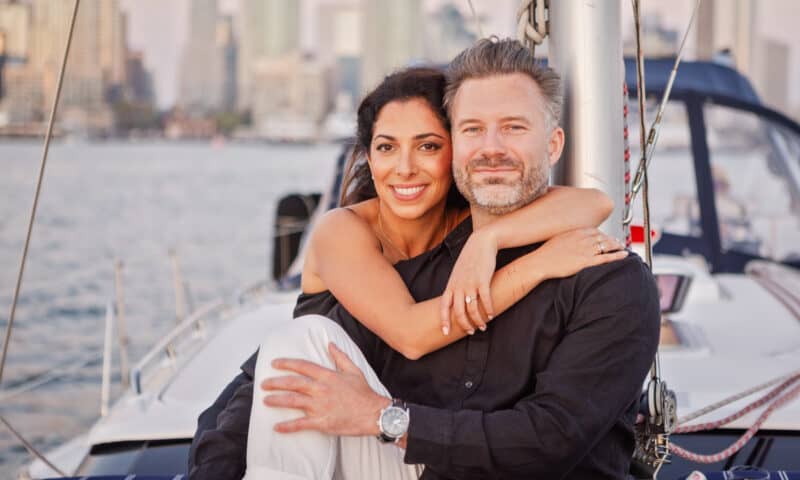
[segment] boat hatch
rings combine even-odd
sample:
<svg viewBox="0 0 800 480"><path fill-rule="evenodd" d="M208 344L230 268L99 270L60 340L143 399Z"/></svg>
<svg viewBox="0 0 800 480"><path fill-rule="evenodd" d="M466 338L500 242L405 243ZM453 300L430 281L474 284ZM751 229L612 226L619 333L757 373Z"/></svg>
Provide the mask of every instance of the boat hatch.
<svg viewBox="0 0 800 480"><path fill-rule="evenodd" d="M98 475L110 472L141 475L186 475L188 454L191 443L191 439L163 441L123 442L108 444L102 444L93 446L90 452L76 473L78 475Z"/></svg>

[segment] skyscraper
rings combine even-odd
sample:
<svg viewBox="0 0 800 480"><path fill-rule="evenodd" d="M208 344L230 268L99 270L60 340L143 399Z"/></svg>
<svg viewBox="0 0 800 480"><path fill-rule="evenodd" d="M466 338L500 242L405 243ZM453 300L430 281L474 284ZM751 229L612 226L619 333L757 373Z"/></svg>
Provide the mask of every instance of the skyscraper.
<svg viewBox="0 0 800 480"><path fill-rule="evenodd" d="M242 0L240 6L241 31L239 36L238 75L238 102L241 109L249 109L255 87L253 82L255 65L260 62L275 60L299 50L300 43L299 38L299 0Z"/></svg>
<svg viewBox="0 0 800 480"><path fill-rule="evenodd" d="M222 90L221 95L221 106L224 111L233 111L236 109L237 89L237 74L238 46L234 32L233 19L229 14L219 20L217 28L217 48L219 49L221 57L221 70L222 79L221 86Z"/></svg>
<svg viewBox="0 0 800 480"><path fill-rule="evenodd" d="M195 0L191 2L188 34L183 50L183 55L180 72L180 88L178 101L180 105L192 111L205 112L218 109L221 102L221 86L222 82L221 67L221 60L217 44L217 31L218 11L217 0Z"/></svg>
<svg viewBox="0 0 800 480"><path fill-rule="evenodd" d="M424 52L423 40L425 35L421 0L371 0L364 3L365 13L363 20L364 35L363 40L364 48L361 89L368 90L374 88L387 73L403 67L416 60L422 59Z"/></svg>
<svg viewBox="0 0 800 480"><path fill-rule="evenodd" d="M8 57L23 58L27 58L29 54L30 32L30 6L19 3L0 3L0 29L4 34L4 47L5 53Z"/></svg>
<svg viewBox="0 0 800 480"><path fill-rule="evenodd" d="M361 74L361 59L363 48L362 36L363 32L361 28L363 15L360 5L351 2L347 3L326 4L320 5L318 16L318 48L322 62L334 65L332 92L337 95L345 94L351 109L361 96L360 80Z"/></svg>

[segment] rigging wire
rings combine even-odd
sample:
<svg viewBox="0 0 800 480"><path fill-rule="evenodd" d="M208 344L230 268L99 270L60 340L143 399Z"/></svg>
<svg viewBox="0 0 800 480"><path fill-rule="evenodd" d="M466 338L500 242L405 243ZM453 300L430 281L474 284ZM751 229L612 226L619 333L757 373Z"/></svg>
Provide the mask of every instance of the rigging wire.
<svg viewBox="0 0 800 480"><path fill-rule="evenodd" d="M477 32L480 38L484 38L484 35L480 19L474 6L472 0L467 0L472 15L476 25Z"/></svg>
<svg viewBox="0 0 800 480"><path fill-rule="evenodd" d="M10 313L4 339L2 353L0 357L0 384L1 384L14 322L16 310L28 252L39 199L46 165L55 117L63 83L64 75L80 1L75 0L71 20L55 93L49 119L33 203L29 219L25 241L11 306Z"/></svg>
<svg viewBox="0 0 800 480"><path fill-rule="evenodd" d="M64 472L53 464L20 434L7 420L3 415L0 415L0 420L11 433L20 441L30 454L36 457L59 475L63 477L68 476ZM76 0L76 3L80 1Z"/></svg>
<svg viewBox="0 0 800 480"><path fill-rule="evenodd" d="M637 194L643 186L645 171L651 162L660 133L664 109L670 97L672 88L677 74L678 68L681 63L686 42L693 25L702 0L697 0L677 53L670 75L655 118L648 132L647 141L647 149L642 148L643 154L637 167L631 190L631 195L628 212L624 220L624 224L627 225L631 223L633 214L632 206Z"/></svg>
<svg viewBox="0 0 800 480"><path fill-rule="evenodd" d="M48 124L33 203L30 216L18 274L13 296L9 317L4 339L2 353L0 357L0 384L1 382L11 337L16 310L28 252L45 170L51 137L64 77L68 57L79 7L81 0L75 0L63 56ZM11 433L22 443L29 453L37 458L62 477L67 475L53 464L17 431L7 420L4 416L0 415L0 420Z"/></svg>

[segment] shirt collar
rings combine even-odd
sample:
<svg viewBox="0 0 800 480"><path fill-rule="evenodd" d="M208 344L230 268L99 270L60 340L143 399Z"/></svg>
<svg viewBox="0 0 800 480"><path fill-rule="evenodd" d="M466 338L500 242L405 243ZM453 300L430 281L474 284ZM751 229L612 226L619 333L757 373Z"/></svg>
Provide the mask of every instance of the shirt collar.
<svg viewBox="0 0 800 480"><path fill-rule="evenodd" d="M471 216L468 216L452 230L444 240L443 243L443 247L447 249L452 258L457 258L460 252L473 230L472 227L472 220Z"/></svg>

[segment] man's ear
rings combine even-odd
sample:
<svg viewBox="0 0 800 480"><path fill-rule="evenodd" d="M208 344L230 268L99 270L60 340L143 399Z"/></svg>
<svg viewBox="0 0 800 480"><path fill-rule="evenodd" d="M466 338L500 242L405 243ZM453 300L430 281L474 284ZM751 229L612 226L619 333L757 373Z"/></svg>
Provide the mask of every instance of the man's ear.
<svg viewBox="0 0 800 480"><path fill-rule="evenodd" d="M565 144L565 133L562 127L557 126L552 131L548 143L548 153L550 166L555 165L559 160Z"/></svg>

